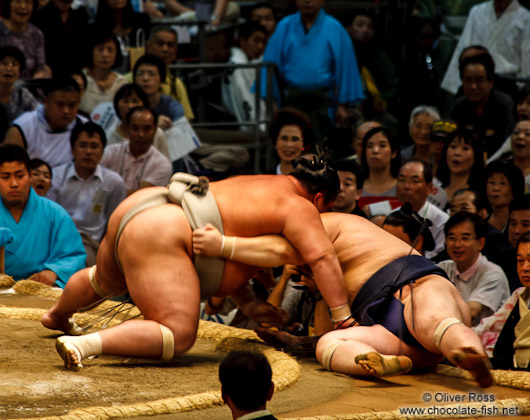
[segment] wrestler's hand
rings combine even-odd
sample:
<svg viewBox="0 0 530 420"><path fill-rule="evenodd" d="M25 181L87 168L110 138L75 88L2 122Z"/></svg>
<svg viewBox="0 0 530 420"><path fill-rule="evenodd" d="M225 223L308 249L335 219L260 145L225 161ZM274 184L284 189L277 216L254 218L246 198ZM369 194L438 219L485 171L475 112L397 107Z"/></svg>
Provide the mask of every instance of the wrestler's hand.
<svg viewBox="0 0 530 420"><path fill-rule="evenodd" d="M53 271L49 270L43 270L35 275L32 279L33 280L47 285L52 286L54 285L56 280L57 280L57 276Z"/></svg>
<svg viewBox="0 0 530 420"><path fill-rule="evenodd" d="M204 228L195 229L192 236L193 242L193 252L196 254L210 256L219 256L221 252L221 248L223 236L213 225L207 223Z"/></svg>
<svg viewBox="0 0 530 420"><path fill-rule="evenodd" d="M247 304L243 311L248 317L261 324L266 324L269 326L282 326L290 324L291 318L289 314L283 310L274 306L268 302L260 301L254 301L248 304Z"/></svg>

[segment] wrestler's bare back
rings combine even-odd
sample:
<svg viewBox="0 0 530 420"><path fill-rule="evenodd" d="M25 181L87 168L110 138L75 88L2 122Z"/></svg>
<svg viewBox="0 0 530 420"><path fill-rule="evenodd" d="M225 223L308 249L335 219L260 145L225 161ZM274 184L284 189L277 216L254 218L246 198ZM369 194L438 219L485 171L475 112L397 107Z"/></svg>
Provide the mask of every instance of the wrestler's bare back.
<svg viewBox="0 0 530 420"><path fill-rule="evenodd" d="M304 213L297 218L303 227L303 232L314 238L315 252L325 253L333 250L321 224L316 208L305 198L300 195L300 189L288 176L237 176L225 181L211 183L210 188L217 202L223 223L225 235L240 236L256 236L268 233L290 233L291 241L296 240L296 230L302 231L301 227L292 226L297 211ZM192 247L192 231L181 207L168 203L145 210L132 218L123 230L118 247L118 251L122 265L132 260L137 261L141 260L150 265L156 257L153 250L162 248L183 250L189 258L193 258ZM97 259L98 277L113 289L122 289L125 285L125 280L114 258L114 243L119 225L125 213L136 204L166 189L162 187L153 187L140 190L122 202L110 218L107 233L101 244ZM227 261L217 296L229 295L247 282L259 268L232 261ZM144 233L145 241L138 241L138 233Z"/></svg>
<svg viewBox="0 0 530 420"><path fill-rule="evenodd" d="M349 214L335 213L321 213L322 222L337 254L343 273L349 301L351 303L364 283L381 267L400 257L408 255L421 255L415 250L411 250L409 245L364 218ZM444 290L454 297L463 312L467 312L467 307L455 287L445 279L435 274L418 279L413 286L415 290L428 287L439 291ZM410 287L404 287L401 292L401 301L405 304L409 301ZM395 292L397 297L400 292Z"/></svg>

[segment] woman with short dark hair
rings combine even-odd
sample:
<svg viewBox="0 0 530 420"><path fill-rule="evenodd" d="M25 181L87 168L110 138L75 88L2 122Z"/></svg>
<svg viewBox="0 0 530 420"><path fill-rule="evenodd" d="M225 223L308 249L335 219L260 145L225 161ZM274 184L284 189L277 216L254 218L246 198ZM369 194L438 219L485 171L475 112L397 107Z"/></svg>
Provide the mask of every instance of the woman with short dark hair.
<svg viewBox="0 0 530 420"><path fill-rule="evenodd" d="M85 73L87 80L87 86L79 107L84 112L88 114L99 104L105 102L111 102L115 94L120 87L127 83L127 79L112 69L120 66L122 59L121 49L117 37L111 33L106 32L102 32L97 34L93 37L89 48L88 63Z"/></svg>
<svg viewBox="0 0 530 420"><path fill-rule="evenodd" d="M16 46L0 46L0 102L4 105L8 115L8 122L10 122L23 113L27 111L32 111L37 107L38 103L31 92L17 83L20 75L24 70L25 66L25 61L24 54Z"/></svg>
<svg viewBox="0 0 530 420"><path fill-rule="evenodd" d="M43 77L51 77L51 70L46 66L44 37L40 29L29 22L33 14L37 7L37 0L6 0L1 3L0 7L0 11L3 18L0 22L0 45L13 45L19 48L23 52L25 59L25 67L20 76L21 80Z"/></svg>

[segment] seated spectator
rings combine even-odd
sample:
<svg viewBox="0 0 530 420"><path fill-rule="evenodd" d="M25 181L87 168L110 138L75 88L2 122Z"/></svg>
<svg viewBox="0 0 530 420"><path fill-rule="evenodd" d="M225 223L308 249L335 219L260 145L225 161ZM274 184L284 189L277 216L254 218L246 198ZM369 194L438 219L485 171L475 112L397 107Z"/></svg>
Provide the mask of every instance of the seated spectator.
<svg viewBox="0 0 530 420"><path fill-rule="evenodd" d="M227 110L235 116L238 122L252 122L256 121L256 96L251 90L256 80L257 71L253 68L240 68L238 69L228 69L222 83L222 97L223 103ZM268 35L266 29L256 22L248 22L239 28L239 43L240 47L232 47L231 50L230 64L244 64L257 63L261 62L261 57L265 49ZM263 99L259 98L260 106L259 120L265 120L266 116L266 104ZM244 125L240 128L245 131L252 131L255 127Z"/></svg>
<svg viewBox="0 0 530 420"><path fill-rule="evenodd" d="M84 71L79 69L80 70L74 70L70 75L71 78L76 81L76 82L79 86L80 90L80 103L82 100L87 87L88 81ZM90 119L90 115L78 109L78 114L86 118L86 119Z"/></svg>
<svg viewBox="0 0 530 420"><path fill-rule="evenodd" d="M530 120L530 83L526 83L521 89L520 88L514 96L516 101L517 125L524 120ZM515 152L512 146L513 132L515 132L516 126L514 126L514 130L499 149L490 157L488 157L488 162L502 158L503 160L511 158L513 153Z"/></svg>
<svg viewBox="0 0 530 420"><path fill-rule="evenodd" d="M30 171L30 183L32 187L38 195L43 197L45 197L51 186L52 176L52 170L49 164L45 162L40 159L31 159L29 167Z"/></svg>
<svg viewBox="0 0 530 420"><path fill-rule="evenodd" d="M518 198L524 194L524 178L521 170L512 164L500 161L495 161L486 166L484 179L486 180L486 194L491 210L485 221L503 233L507 234L509 215L509 206L514 199Z"/></svg>
<svg viewBox="0 0 530 420"><path fill-rule="evenodd" d="M525 181L525 192L530 192L530 119L523 119L516 123L514 130L510 137L508 151L502 154L495 154L500 160L513 163L516 167L520 169L523 174Z"/></svg>
<svg viewBox="0 0 530 420"><path fill-rule="evenodd" d="M89 15L84 7L73 9L72 7L73 0L50 0L46 6L37 10L32 21L43 33L45 42L45 51L46 63L50 67L54 77L69 75L73 71L80 69L84 65L85 59L84 55L87 41Z"/></svg>
<svg viewBox="0 0 530 420"><path fill-rule="evenodd" d="M460 212L450 217L445 226L446 245L450 260L443 261L438 264L448 275L468 305L471 313L472 325L477 325L482 318L490 315L500 308L509 296L509 287L507 278L501 267L489 261L481 252L485 243L486 225L480 216L467 212Z"/></svg>
<svg viewBox="0 0 530 420"><path fill-rule="evenodd" d="M107 223L112 213L118 205L126 196L127 188L124 182L118 174L106 168L102 167L99 163L103 155L106 139L103 129L95 123L89 122L83 124L78 124L72 133L70 141L74 158L73 162L54 168L55 176L52 183L52 187L47 197L59 204L68 212L81 236L87 256L86 265L91 266L96 265L96 257L100 242L106 230Z"/></svg>
<svg viewBox="0 0 530 420"><path fill-rule="evenodd" d="M363 139L362 150L361 163L365 179L363 185L360 205L364 212L366 203L365 198L377 197L377 201L384 201L396 197L396 183L401 161L397 143L394 138L384 127L376 127L367 132Z"/></svg>
<svg viewBox="0 0 530 420"><path fill-rule="evenodd" d="M249 18L248 20L259 23L261 25L266 28L269 37L273 34L277 24L277 20L276 13L274 9L270 3L265 1L261 1L253 4L250 9Z"/></svg>
<svg viewBox="0 0 530 420"><path fill-rule="evenodd" d="M129 139L128 127L126 121L126 115L130 109L140 106L149 107L147 97L137 84L125 84L116 93L113 100L114 111L120 122L112 128L108 136L107 146L113 144L121 143ZM166 138L162 129L157 128L154 140L153 146L165 156L169 159L169 152Z"/></svg>
<svg viewBox="0 0 530 420"><path fill-rule="evenodd" d="M427 200L433 188L433 178L430 166L423 161L414 158L402 166L399 171L396 188L396 198L402 203L410 203L413 211L417 213L421 217L431 221L429 229L435 242L435 246L433 250L429 250L424 254L428 258L432 258L443 250L445 238L444 231L444 226L450 216Z"/></svg>
<svg viewBox="0 0 530 420"><path fill-rule="evenodd" d="M146 39L150 31L151 24L149 16L145 13L138 12L134 11L130 0L121 1L103 0L99 0L94 23L92 29L94 33L101 32L113 33L118 39L123 51L128 47L140 47L142 39ZM130 70L129 62L124 62L122 67L120 73L125 73Z"/></svg>
<svg viewBox="0 0 530 420"><path fill-rule="evenodd" d="M122 59L120 45L115 35L108 33L101 32L96 34L91 37L88 51L88 57L87 68L85 72L87 80L87 85L79 107L85 113L90 114L95 107L101 103L106 102L111 102L115 94L120 87L127 83L125 77L111 70L120 66Z"/></svg>
<svg viewBox="0 0 530 420"><path fill-rule="evenodd" d="M512 279L516 276L515 267L512 263L512 248L508 240L507 236L489 224L486 224L487 231L485 238L485 245L481 252L491 262L501 266L508 279L511 289L512 287ZM477 191L469 189L463 189L455 192L452 200L449 206L449 212L451 216L459 212L464 211L479 215L484 220L488 212L487 208L488 204ZM438 262L450 259L446 249L441 252L431 260Z"/></svg>
<svg viewBox="0 0 530 420"><path fill-rule="evenodd" d="M161 93L161 81L166 80L166 66L162 60L150 54L146 54L138 59L134 67L133 73L134 81L146 94L150 108L159 116L158 125L164 130L169 129L173 122L184 116L184 110L181 104L168 95Z"/></svg>
<svg viewBox="0 0 530 420"><path fill-rule="evenodd" d="M127 196L139 189L154 186L166 186L172 174L172 167L168 159L152 146L156 130L156 115L148 107L137 107L130 110L126 116L129 135L129 141L107 146L100 164L120 174L127 186Z"/></svg>
<svg viewBox="0 0 530 420"><path fill-rule="evenodd" d="M319 291L313 278L310 274L300 271L296 266L290 265L285 265L280 278L267 299L267 302L277 307L282 309L290 316L292 324L288 329L293 335L304 336L311 336L320 335L332 329L332 325L325 321L320 325L314 325L315 313L323 313L327 314L329 310ZM324 319L329 319L329 316L325 316Z"/></svg>
<svg viewBox="0 0 530 420"><path fill-rule="evenodd" d="M361 165L361 160L363 139L367 132L374 128L383 126L382 124L376 121L364 121L359 124L354 128L352 127L354 134L353 140L352 147L355 153L355 154L347 159L355 159Z"/></svg>
<svg viewBox="0 0 530 420"><path fill-rule="evenodd" d="M470 129L476 132L488 157L492 156L502 145L513 128L515 107L513 101L508 95L493 89L494 63L492 57L485 53L480 55L465 58L460 65L460 76L463 84L464 96L456 99L451 110L451 118L455 120L459 126Z"/></svg>
<svg viewBox="0 0 530 420"><path fill-rule="evenodd" d="M177 32L169 26L157 25L151 31L150 36L146 44L146 53L159 58L166 64L166 77L161 86L163 94L169 95L183 106L185 116L189 121L193 120L194 116L193 112L185 86L181 79L175 76L167 66L176 62L177 57L178 39ZM126 76L129 81L132 82L132 74Z"/></svg>
<svg viewBox="0 0 530 420"><path fill-rule="evenodd" d="M244 351L232 351L221 363L219 369L219 379L221 383L221 393L223 401L231 410L233 419L252 419L273 420L277 419L266 409L266 403L271 400L274 392L274 384L272 381L272 371L269 362L263 354Z"/></svg>
<svg viewBox="0 0 530 420"><path fill-rule="evenodd" d="M473 131L459 128L451 133L445 146L436 176L446 195L446 202L451 202L453 195L457 190L471 188L469 189L479 190L483 184L484 156L482 145L478 137Z"/></svg>
<svg viewBox="0 0 530 420"><path fill-rule="evenodd" d="M430 150L429 152L432 169L432 173L436 175L442 157L444 148L452 133L458 128L454 121L447 119L442 119L434 122L431 129L430 144ZM437 207L444 208L447 203L434 203L439 206Z"/></svg>
<svg viewBox="0 0 530 420"><path fill-rule="evenodd" d="M331 211L353 214L366 218L366 214L357 205L357 201L362 192L362 187L364 180L364 176L361 167L353 160L341 160L333 164L333 167L337 172L340 182L340 190L335 200Z"/></svg>
<svg viewBox="0 0 530 420"><path fill-rule="evenodd" d="M65 163L71 162L72 158L71 149L69 140L71 131L79 121L86 122L85 118L77 115L80 96L80 89L78 84L71 78L50 79L45 88L46 95L43 105L39 105L34 111L24 113L14 121L5 136L5 142L18 145L26 150L31 158L39 158L49 163L52 168Z"/></svg>
<svg viewBox="0 0 530 420"><path fill-rule="evenodd" d="M2 2L0 9L0 13L3 18L0 22L0 46L10 45L15 46L23 52L25 59L24 71L21 71L20 78L24 80L43 77L51 77L51 70L46 66L44 37L41 31L35 26L29 22L36 7L36 1L32 0L7 0Z"/></svg>
<svg viewBox="0 0 530 420"><path fill-rule="evenodd" d="M385 217L382 227L384 230L401 239L423 255L428 251L433 252L435 245L433 237L429 228L432 223L427 219L422 218L420 215L412 210L410 203L405 203L402 207Z"/></svg>
<svg viewBox="0 0 530 420"><path fill-rule="evenodd" d="M430 106L421 105L416 107L412 110L409 122L409 131L413 144L401 150L401 156L402 162L406 162L414 158L419 159L425 162L431 163L432 159L431 150L431 134L432 126L435 121L440 120L440 116L438 112L435 108Z"/></svg>
<svg viewBox="0 0 530 420"><path fill-rule="evenodd" d="M307 151L312 139L311 128L311 123L308 116L303 112L293 108L287 107L278 111L271 122L269 129L269 137L273 144L280 161L276 168L276 174L281 175L287 175L293 171L292 161L300 156Z"/></svg>
<svg viewBox="0 0 530 420"><path fill-rule="evenodd" d="M52 286L64 287L71 275L84 267L86 257L80 237L71 219L63 208L49 200L37 195L30 185L29 174L29 157L23 149L15 145L0 145L0 226L6 227L14 233L14 241L5 246L5 272L16 280L31 278L36 281Z"/></svg>
<svg viewBox="0 0 530 420"><path fill-rule="evenodd" d="M530 232L526 232L521 237L517 249L517 271L520 282L524 287L517 288L508 299L502 308L489 317L482 319L479 325L472 329L481 339L486 353L491 359L494 369L519 370L528 370L530 365L530 347L528 343L528 335L529 331L528 322L528 307L530 299Z"/></svg>
<svg viewBox="0 0 530 420"><path fill-rule="evenodd" d="M0 46L0 102L5 105L9 118L9 123L24 112L33 110L37 107L38 103L32 94L28 90L17 83L20 73L24 70L25 64L24 54L16 47L12 46Z"/></svg>

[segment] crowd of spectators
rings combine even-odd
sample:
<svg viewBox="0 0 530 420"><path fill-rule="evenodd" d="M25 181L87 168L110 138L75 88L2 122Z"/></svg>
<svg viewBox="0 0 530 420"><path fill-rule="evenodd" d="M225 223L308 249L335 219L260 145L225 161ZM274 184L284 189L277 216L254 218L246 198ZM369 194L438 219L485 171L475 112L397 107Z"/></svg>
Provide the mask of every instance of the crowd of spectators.
<svg viewBox="0 0 530 420"><path fill-rule="evenodd" d="M519 240L530 227L530 14L517 0L488 0L464 10L452 10L446 1L438 16L427 0L414 0L405 20L410 23L401 54L389 49L392 34L384 25L385 5L364 9L354 5L336 18L325 12L325 0L295 0L281 11L264 1L241 7L225 0L152 3L127 0L101 0L97 3L66 0L5 0L0 9L0 129L4 144L0 148L1 191L0 222L15 231L15 242L6 248L6 271L18 280L34 274L36 280L63 287L74 270L93 263L110 214L126 196L144 187L166 185L173 171L207 172L214 178L252 171L242 164L221 174L199 164L192 153L179 153L183 125L189 127L200 112L192 87L169 66L177 61L182 27L156 24L155 18L173 15L183 19L200 18L208 23L207 30L216 35L225 24L235 29L228 63L244 65L271 62L276 67L272 79L262 67L258 86L255 68L230 68L223 72L218 106L225 109L242 132L256 130L268 137L277 166L263 171L287 176L293 169L293 159L316 153L328 157L336 166L342 187L332 210L365 217L397 236L443 267L469 304L475 325L501 308L511 292L521 285ZM308 334L311 315L320 299L306 272L299 289L287 282L297 270L286 267L280 279L273 304L282 305L282 296L289 296L291 307L304 313L301 330ZM449 17L469 16L458 42L446 53ZM42 248L43 256L24 251L38 232L36 243L49 239L50 249ZM311 299L309 306L299 305L295 299ZM222 155L230 162L231 148Z"/></svg>

